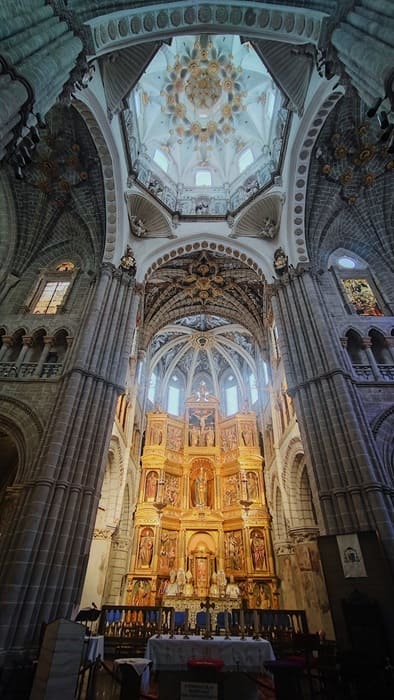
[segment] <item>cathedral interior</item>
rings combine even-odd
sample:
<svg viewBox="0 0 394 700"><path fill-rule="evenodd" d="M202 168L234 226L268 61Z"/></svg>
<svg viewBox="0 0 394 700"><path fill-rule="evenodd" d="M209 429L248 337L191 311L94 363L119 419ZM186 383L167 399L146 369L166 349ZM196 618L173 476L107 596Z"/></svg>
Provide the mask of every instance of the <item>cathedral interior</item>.
<svg viewBox="0 0 394 700"><path fill-rule="evenodd" d="M359 606L358 631L376 635L385 656L393 658L394 302L394 5L384 0L292 0L272 2L135 2L123 0L4 0L0 6L0 463L1 578L0 666L36 654L42 624L89 606L172 606L195 613L208 595L220 609L305 610L308 627L349 648L357 636L346 618L344 600ZM373 605L375 629L362 625Z"/></svg>

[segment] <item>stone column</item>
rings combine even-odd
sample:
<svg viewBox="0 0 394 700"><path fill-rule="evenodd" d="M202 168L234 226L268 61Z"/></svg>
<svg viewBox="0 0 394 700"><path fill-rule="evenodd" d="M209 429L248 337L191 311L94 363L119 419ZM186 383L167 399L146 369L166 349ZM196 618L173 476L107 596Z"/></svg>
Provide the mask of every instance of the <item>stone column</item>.
<svg viewBox="0 0 394 700"><path fill-rule="evenodd" d="M6 335L2 336L2 345L0 349L0 362L6 361L5 357L7 353L12 346L14 341L12 336L4 336Z"/></svg>
<svg viewBox="0 0 394 700"><path fill-rule="evenodd" d="M79 604L106 461L117 397L124 391L124 382L138 304L134 292L134 279L109 264L104 264L98 281L91 291L89 309L69 372L64 378L37 457L20 489L20 496L4 538L0 558L3 574L0 584L0 597L3 602L0 630L0 650L20 649L35 645L41 623L59 617L69 617L74 604Z"/></svg>
<svg viewBox="0 0 394 700"><path fill-rule="evenodd" d="M334 534L365 529L378 529L389 559L394 560L394 536L391 505L385 476L358 390L343 358L343 352L337 330L326 308L320 289L319 277L307 270L292 271L275 282L272 302L275 318L279 331L279 339L289 391L294 398L295 409L310 470L309 477L312 490L318 494L324 521L319 523L321 534Z"/></svg>
<svg viewBox="0 0 394 700"><path fill-rule="evenodd" d="M32 115L44 117L60 95L76 66L78 58L83 54L83 42L74 29L58 15L52 6L45 0L18 0L17 4L7 1L0 4L0 53L1 57L0 70L0 160L5 154L7 145L19 138L28 134L29 130L38 120Z"/></svg>
<svg viewBox="0 0 394 700"><path fill-rule="evenodd" d="M17 370L18 372L25 358L28 351L32 346L33 340L31 336L23 336L22 340L23 344L20 352L15 364L16 364Z"/></svg>
<svg viewBox="0 0 394 700"><path fill-rule="evenodd" d="M366 353L368 360L368 362L371 368L373 376L375 381L380 381L381 377L374 355L372 351L372 339L368 336L363 338L362 339L362 346Z"/></svg>
<svg viewBox="0 0 394 700"><path fill-rule="evenodd" d="M386 337L385 342L386 340L386 345L392 361L394 365L394 336L389 336L391 337ZM4 341L4 336L3 338L3 343Z"/></svg>
<svg viewBox="0 0 394 700"><path fill-rule="evenodd" d="M54 342L54 338L51 336L45 336L43 340L44 340L44 347L41 354L34 373L35 376L41 376L42 369L47 357Z"/></svg>
<svg viewBox="0 0 394 700"><path fill-rule="evenodd" d="M392 28L393 19L391 3L386 0L360 0L356 5L346 16L332 34L332 43L336 50L353 85L358 92L362 100L369 106L374 105L378 99L385 97L389 88L392 95L392 82L394 78L393 56L394 44L394 34ZM391 103L391 111L394 108Z"/></svg>

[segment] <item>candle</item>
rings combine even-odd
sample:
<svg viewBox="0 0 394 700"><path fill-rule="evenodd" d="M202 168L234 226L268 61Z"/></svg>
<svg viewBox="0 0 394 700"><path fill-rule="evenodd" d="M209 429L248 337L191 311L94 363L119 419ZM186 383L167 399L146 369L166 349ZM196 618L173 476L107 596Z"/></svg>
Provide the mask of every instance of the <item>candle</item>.
<svg viewBox="0 0 394 700"><path fill-rule="evenodd" d="M244 636L245 629L244 612L243 608L241 608L240 611L240 631L242 636Z"/></svg>
<svg viewBox="0 0 394 700"><path fill-rule="evenodd" d="M162 630L162 609L160 606L159 611L158 628L158 635L160 635Z"/></svg>
<svg viewBox="0 0 394 700"><path fill-rule="evenodd" d="M254 632L256 636L259 636L259 623L258 614L257 610L254 610L253 613L253 618Z"/></svg>
<svg viewBox="0 0 394 700"><path fill-rule="evenodd" d="M225 631L226 636L230 635L229 634L229 613L227 609L226 609L224 613Z"/></svg>
<svg viewBox="0 0 394 700"><path fill-rule="evenodd" d="M170 627L170 631L172 636L174 635L175 627L175 612L173 609L171 612Z"/></svg>

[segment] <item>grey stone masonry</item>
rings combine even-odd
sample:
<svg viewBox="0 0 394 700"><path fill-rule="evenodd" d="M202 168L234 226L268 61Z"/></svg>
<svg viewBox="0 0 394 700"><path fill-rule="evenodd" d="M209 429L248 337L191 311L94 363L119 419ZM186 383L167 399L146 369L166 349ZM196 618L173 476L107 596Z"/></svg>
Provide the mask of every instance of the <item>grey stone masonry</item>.
<svg viewBox="0 0 394 700"><path fill-rule="evenodd" d="M66 22L61 20L54 12L53 8L43 0L3 0L0 6L0 159L4 156L6 147L13 140L16 131L19 137L24 136L23 129L33 126L32 117L38 114L43 118L62 92L65 84L76 65L77 59L83 48L82 40L72 31Z"/></svg>
<svg viewBox="0 0 394 700"><path fill-rule="evenodd" d="M394 563L394 539L390 485L385 482L384 469L363 408L356 384L345 361L339 337L322 297L317 276L307 271L293 271L276 282L272 301L289 391L293 397L304 446L313 469L310 477L317 487L325 524L325 535L369 529L377 529L389 559Z"/></svg>
<svg viewBox="0 0 394 700"><path fill-rule="evenodd" d="M102 482L117 397L123 390L139 299L130 275L105 264L90 303L90 313L79 342L73 366L64 381L51 417L47 424L35 464L34 471L28 482L19 484L13 499L9 530L5 532L0 557L2 568L0 595L2 602L2 617L0 629L0 649L2 653L30 646L37 642L37 637L30 637L34 629L37 636L41 624L59 617L69 618L74 602L79 600Z"/></svg>

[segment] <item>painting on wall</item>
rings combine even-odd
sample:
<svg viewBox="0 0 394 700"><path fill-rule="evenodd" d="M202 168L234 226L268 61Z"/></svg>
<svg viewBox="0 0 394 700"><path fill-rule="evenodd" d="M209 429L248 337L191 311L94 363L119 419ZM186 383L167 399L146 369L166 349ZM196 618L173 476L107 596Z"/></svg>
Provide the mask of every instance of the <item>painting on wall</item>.
<svg viewBox="0 0 394 700"><path fill-rule="evenodd" d="M257 529L253 529L250 534L250 546L252 558L253 565L255 570L267 570L267 556L264 531L259 528Z"/></svg>
<svg viewBox="0 0 394 700"><path fill-rule="evenodd" d="M160 543L159 556L159 569L164 572L168 572L175 567L177 546L177 541L178 533L170 530L162 530Z"/></svg>
<svg viewBox="0 0 394 700"><path fill-rule="evenodd" d="M244 554L242 538L242 531L232 531L225 533L225 546L226 568L227 570L238 571L243 569L244 563Z"/></svg>
<svg viewBox="0 0 394 700"><path fill-rule="evenodd" d="M150 566L152 560L154 543L154 534L153 529L149 527L146 527L141 530L138 553L138 561L137 566L142 568Z"/></svg>
<svg viewBox="0 0 394 700"><path fill-rule="evenodd" d="M137 606L149 605L150 597L150 589L151 591L150 581L141 579L137 579L132 585L131 604Z"/></svg>
<svg viewBox="0 0 394 700"><path fill-rule="evenodd" d="M145 500L150 502L155 501L157 495L158 481L158 475L157 471L149 471L146 477L145 490Z"/></svg>
<svg viewBox="0 0 394 700"><path fill-rule="evenodd" d="M382 316L383 313L372 289L366 278L348 278L341 281L345 290L348 301L352 304L355 310L358 315L375 316Z"/></svg>

